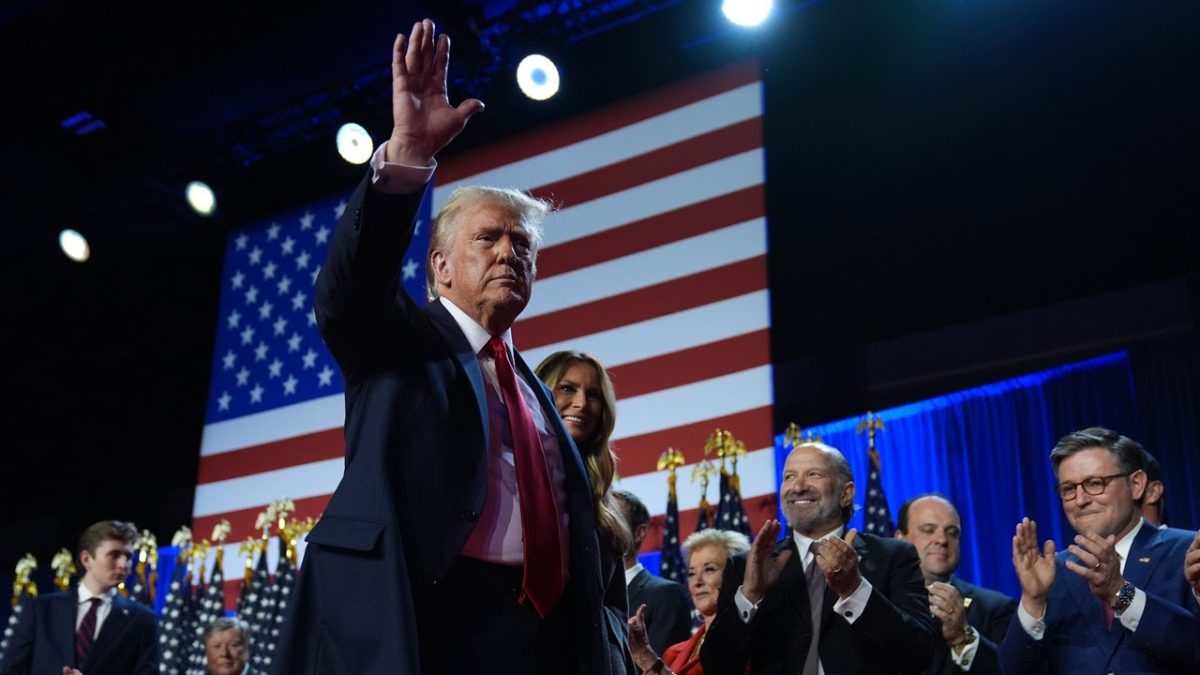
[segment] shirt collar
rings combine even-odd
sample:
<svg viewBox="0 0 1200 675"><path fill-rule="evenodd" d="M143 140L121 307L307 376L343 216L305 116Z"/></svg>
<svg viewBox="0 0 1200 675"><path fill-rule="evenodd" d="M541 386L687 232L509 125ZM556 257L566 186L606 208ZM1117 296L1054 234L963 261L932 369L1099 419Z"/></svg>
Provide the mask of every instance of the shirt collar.
<svg viewBox="0 0 1200 675"><path fill-rule="evenodd" d="M628 586L637 575L641 571L645 568L640 562L625 570L626 585Z"/></svg>
<svg viewBox="0 0 1200 675"><path fill-rule="evenodd" d="M476 354L480 353L491 339L492 335L484 328L450 300L444 297L437 298L451 315L461 330ZM513 348L512 344L511 327L500 336L504 342L511 356Z"/></svg>
<svg viewBox="0 0 1200 675"><path fill-rule="evenodd" d="M1144 519L1139 519L1137 523L1126 535L1116 542L1114 547L1117 553L1120 557L1122 570L1124 570L1125 562L1128 558L1131 550L1134 539L1145 523Z"/></svg>
<svg viewBox="0 0 1200 675"><path fill-rule="evenodd" d="M815 538L811 538L793 529L793 536L803 563L806 568L810 557L810 549L813 542L825 539L832 536L841 537L845 529L845 525L840 525L835 529Z"/></svg>
<svg viewBox="0 0 1200 675"><path fill-rule="evenodd" d="M82 583L77 584L77 604L84 604L88 602L93 598L99 598L105 606L112 603L116 593L116 587L100 594L94 594Z"/></svg>

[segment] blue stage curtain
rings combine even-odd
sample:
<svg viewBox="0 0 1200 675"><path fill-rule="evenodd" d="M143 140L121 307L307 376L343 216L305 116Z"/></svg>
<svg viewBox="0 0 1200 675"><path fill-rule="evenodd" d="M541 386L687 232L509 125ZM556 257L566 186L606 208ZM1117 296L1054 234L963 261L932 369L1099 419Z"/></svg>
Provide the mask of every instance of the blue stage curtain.
<svg viewBox="0 0 1200 675"><path fill-rule="evenodd" d="M1020 591L1011 564L1011 540L1017 523L1026 515L1037 521L1040 539L1052 539L1061 551L1073 535L1054 490L1055 482L1048 455L1057 439L1072 431L1092 425L1106 426L1137 439L1144 439L1128 353L1124 351L892 409L876 411L887 427L875 441L880 452L882 484L894 519L903 500L921 492L939 491L956 503L963 520L963 554L958 576L1017 597ZM868 464L865 434L857 434L858 417L804 429L843 451L851 465L859 491L855 503L863 504ZM781 435L776 438L776 466L780 474L787 453ZM862 513L858 512L849 525L861 529Z"/></svg>
<svg viewBox="0 0 1200 675"><path fill-rule="evenodd" d="M1200 485L1200 337L1188 336L1142 344L1128 349L1138 396L1139 411L1147 429L1147 437L1139 439L1159 460L1164 476L1166 510L1165 521L1169 526L1195 530L1200 526L1200 500L1195 495L1195 488Z"/></svg>

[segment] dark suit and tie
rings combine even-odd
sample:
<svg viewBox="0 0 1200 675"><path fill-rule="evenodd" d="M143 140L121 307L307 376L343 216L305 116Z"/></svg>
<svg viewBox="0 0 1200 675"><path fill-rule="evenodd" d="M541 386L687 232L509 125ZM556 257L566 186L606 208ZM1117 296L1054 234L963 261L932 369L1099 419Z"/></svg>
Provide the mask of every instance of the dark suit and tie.
<svg viewBox="0 0 1200 675"><path fill-rule="evenodd" d="M1013 543L1013 565L1023 589L1018 611L1000 647L1000 663L1006 673L1200 673L1200 605L1184 574L1184 563L1193 533L1175 529L1159 529L1142 519L1140 505L1149 479L1142 468L1145 452L1138 442L1107 428L1091 427L1061 437L1050 454L1065 515L1077 533L1057 555L1055 543L1039 541L1036 522L1026 518L1017 525Z"/></svg>
<svg viewBox="0 0 1200 675"><path fill-rule="evenodd" d="M907 543L843 529L853 510L854 485L848 463L837 449L820 443L804 443L793 448L784 464L780 496L791 530L782 541L775 541L782 526L770 520L759 533L748 556L737 556L725 570L718 611L700 651L705 675L807 675L845 673L919 673L930 664L935 626L928 612L928 599L915 548Z"/></svg>
<svg viewBox="0 0 1200 675"><path fill-rule="evenodd" d="M0 675L62 675L65 668L91 675L145 675L158 673L158 617L148 608L119 596L115 589L127 578L139 532L132 523L106 519L91 525L81 534L78 550L84 573L73 590L45 595L27 601L0 664Z"/></svg>
<svg viewBox="0 0 1200 675"><path fill-rule="evenodd" d="M398 284L403 257L414 230L423 187L432 172L433 157L483 105L473 99L451 108L444 94L446 36L436 40L428 20L397 41L392 68L397 95L393 138L375 154L371 168L341 217L315 288L316 317L322 334L341 367L346 384L346 461L344 474L319 523L307 536L308 546L273 672L291 675L498 672L611 674L614 625L604 610L605 602L625 613L625 584L604 584L591 489L581 459L546 390L510 343L509 328L530 298L536 247L533 229L547 207L520 193L481 189L463 192L451 215L435 221L429 287L441 296L422 308Z"/></svg>
<svg viewBox="0 0 1200 675"><path fill-rule="evenodd" d="M938 627L932 661L923 672L927 675L958 675L965 671L978 675L997 675L1000 671L997 655L998 644L1003 639L1015 610L1015 601L1000 593L979 587L953 576L960 564L964 524L956 507L946 496L938 493L923 493L906 500L899 509L896 538L914 544L921 561L921 569L929 594L929 607Z"/></svg>
<svg viewBox="0 0 1200 675"><path fill-rule="evenodd" d="M1200 608L1181 572L1185 553L1194 533L1171 528L1160 530L1144 521L1134 539L1123 573L1125 579L1145 592L1146 603L1136 630L1131 632L1115 616L1110 627L1098 599L1080 577L1066 568L1066 560L1080 561L1068 552L1058 553L1056 578L1046 602L1045 635L1041 640L1031 639L1019 621L1013 621L1001 646L1001 660L1006 672L1071 674L1102 673L1177 673L1181 675L1200 672Z"/></svg>

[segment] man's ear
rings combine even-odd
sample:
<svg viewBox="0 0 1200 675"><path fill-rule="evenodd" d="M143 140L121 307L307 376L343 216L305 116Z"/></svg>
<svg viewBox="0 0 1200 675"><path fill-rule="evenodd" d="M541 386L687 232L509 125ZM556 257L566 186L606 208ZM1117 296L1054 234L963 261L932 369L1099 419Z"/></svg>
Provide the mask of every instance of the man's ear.
<svg viewBox="0 0 1200 675"><path fill-rule="evenodd" d="M429 262L433 271L435 282L440 286L449 286L450 282L450 273L448 257L444 251L439 250L431 251Z"/></svg>
<svg viewBox="0 0 1200 675"><path fill-rule="evenodd" d="M1131 491L1133 500L1137 502L1142 499L1147 485L1147 476L1144 470L1139 469L1130 474Z"/></svg>
<svg viewBox="0 0 1200 675"><path fill-rule="evenodd" d="M906 541L905 533L901 529L896 529L894 533L894 538L901 541Z"/></svg>

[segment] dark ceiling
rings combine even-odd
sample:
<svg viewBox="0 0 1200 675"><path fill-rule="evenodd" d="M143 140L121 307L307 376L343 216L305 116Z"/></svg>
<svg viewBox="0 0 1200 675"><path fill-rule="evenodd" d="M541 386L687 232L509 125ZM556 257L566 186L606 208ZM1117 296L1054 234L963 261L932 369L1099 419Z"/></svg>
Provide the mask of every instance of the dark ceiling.
<svg viewBox="0 0 1200 675"><path fill-rule="evenodd" d="M1184 280L1196 307L1200 92L1200 4L1021 0L1010 2L952 0L783 2L773 24L753 33L732 30L720 17L715 0L576 2L431 2L433 16L454 38L454 100L469 92L489 104L453 148L458 151L632 95L734 59L757 55L764 66L775 361L816 360L823 398L784 416L810 424L890 401L869 401L861 373L861 348L873 342L1158 281ZM224 236L229 228L353 185L361 171L336 158L330 127L347 116L361 120L377 138L387 133L386 68L392 37L426 12L418 2L254 3L28 0L0 6L0 82L7 130L0 151L0 266L4 287L8 439L0 502L4 535L0 569L28 549L47 556L100 516L126 516L166 537L189 517L210 364ZM512 91L510 60L527 45L553 53L565 72L564 91L548 104L534 104ZM194 177L219 189L220 211L212 220L194 216L182 203L182 186ZM84 266L67 261L56 249L62 227L77 228L91 239L94 259ZM61 123L81 111L104 124L82 137Z"/></svg>

